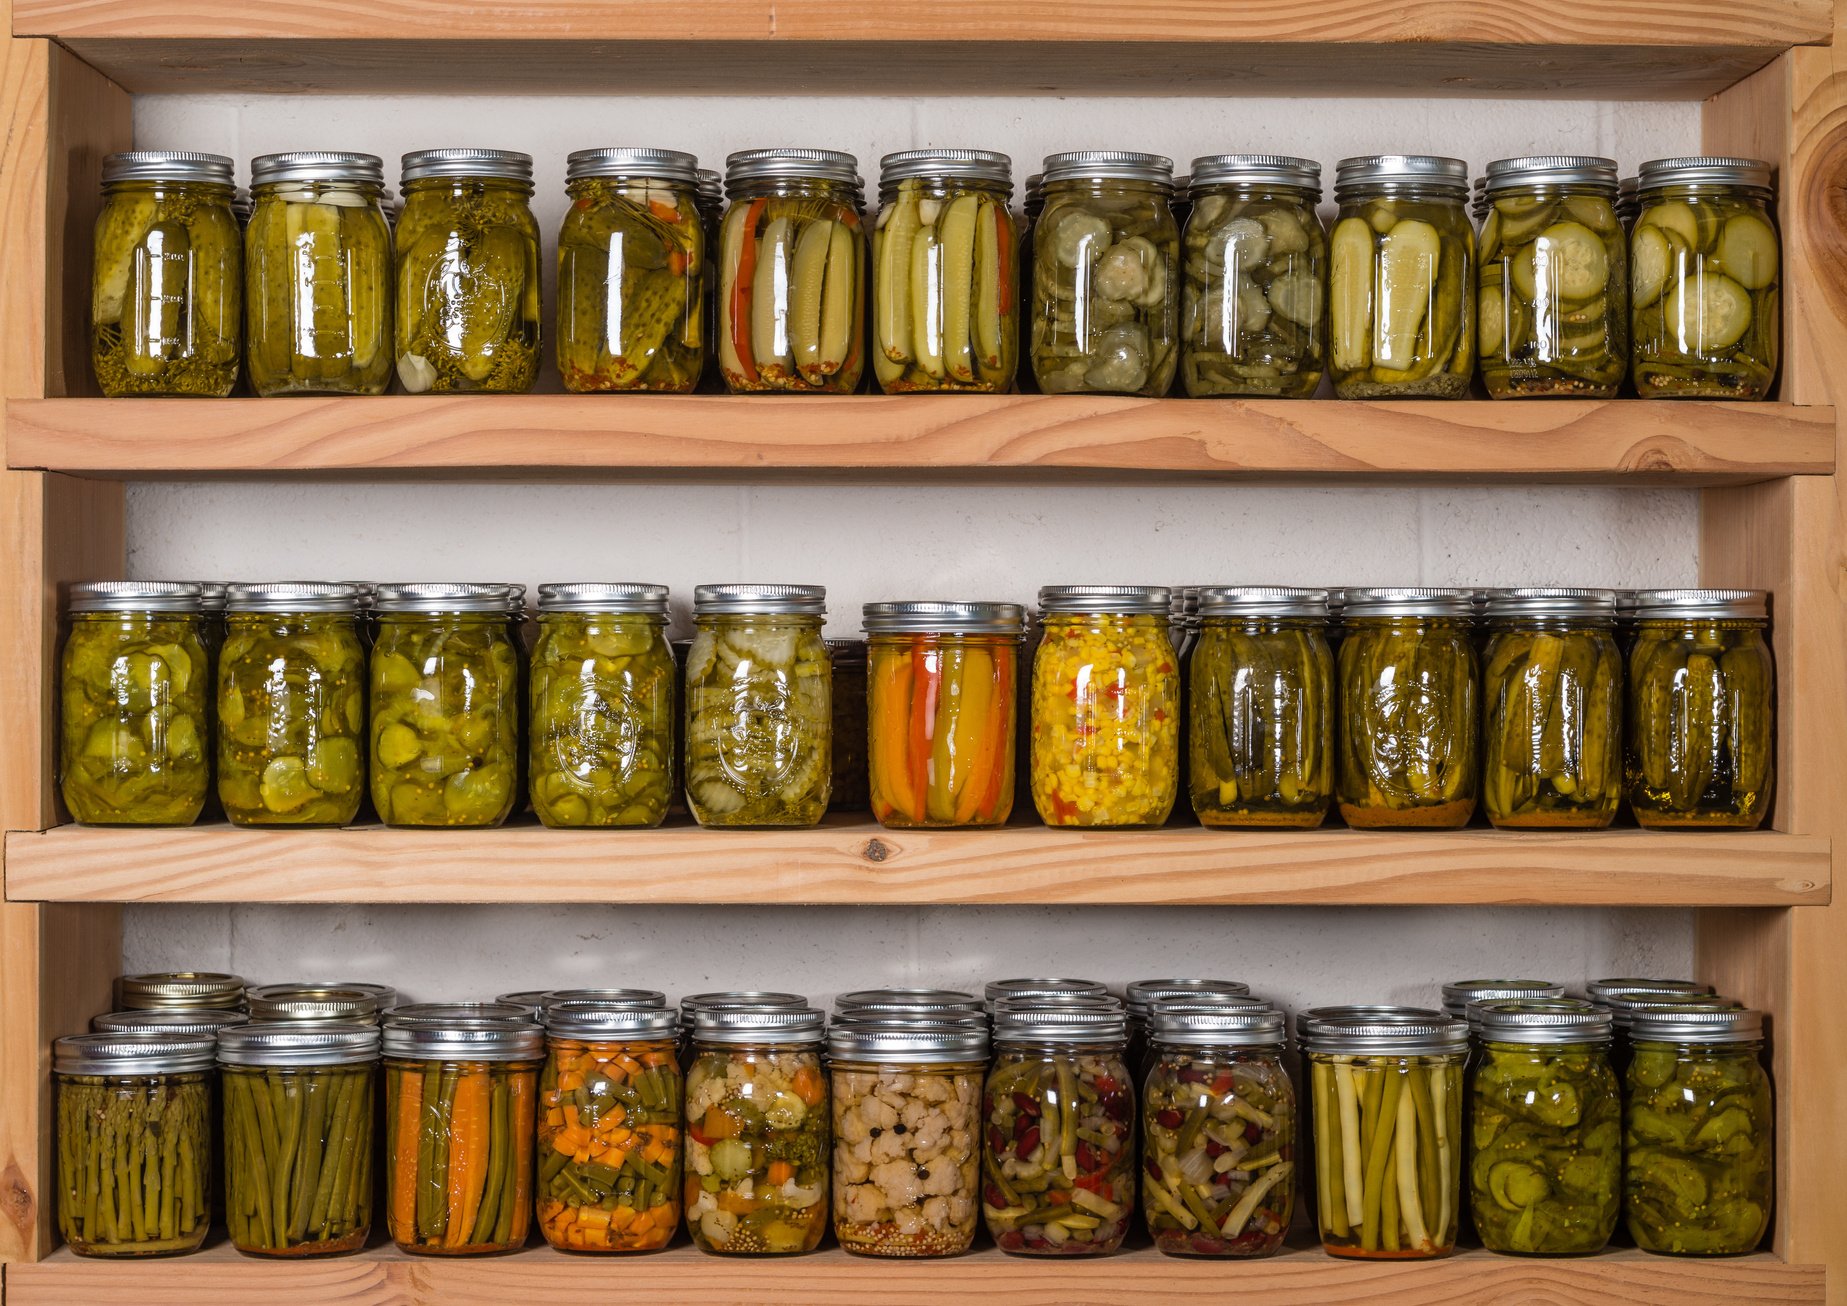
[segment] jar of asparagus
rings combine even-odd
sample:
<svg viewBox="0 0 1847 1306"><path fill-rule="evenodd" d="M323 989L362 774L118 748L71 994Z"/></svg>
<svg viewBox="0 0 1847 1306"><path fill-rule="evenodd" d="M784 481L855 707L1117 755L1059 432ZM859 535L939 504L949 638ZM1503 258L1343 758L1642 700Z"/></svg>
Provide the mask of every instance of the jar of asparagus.
<svg viewBox="0 0 1847 1306"><path fill-rule="evenodd" d="M345 981L289 982L266 985L248 990L250 1021L262 1023L333 1023L375 1026L379 1024L382 1013L396 1005L396 991L388 986Z"/></svg>
<svg viewBox="0 0 1847 1306"><path fill-rule="evenodd" d="M1482 739L1485 811L1496 827L1602 829L1615 817L1621 789L1622 658L1613 635L1613 595L1608 590L1537 588L1500 591L1486 605L1490 636L1484 655Z"/></svg>
<svg viewBox="0 0 1847 1306"><path fill-rule="evenodd" d="M1327 239L1314 209L1321 196L1319 163L1286 156L1226 154L1194 159L1190 182L1191 211L1185 229L1181 368L1188 396L1261 396L1307 398L1315 394L1326 368L1328 260Z"/></svg>
<svg viewBox="0 0 1847 1306"><path fill-rule="evenodd" d="M1618 1081L1609 1059L1612 1025L1610 1012L1579 1000L1525 998L1478 1002L1468 1013L1481 1052L1470 1077L1470 1203L1476 1231L1489 1251L1541 1255L1584 1254L1602 1250L1615 1228L1621 1203L1622 1107Z"/></svg>
<svg viewBox="0 0 1847 1306"><path fill-rule="evenodd" d="M457 148L424 150L402 156L403 211L397 222L396 368L400 383L409 393L444 392L522 393L531 390L537 375L541 333L540 310L539 232L531 212L532 160L528 154L495 149Z"/></svg>
<svg viewBox="0 0 1847 1306"><path fill-rule="evenodd" d="M1771 165L1760 160L1710 157L1657 159L1641 165L1638 183L1640 210L1630 236L1633 289L1633 381L1643 398L1710 398L1744 400L1767 398L1777 370L1780 345L1780 242L1771 211Z"/></svg>
<svg viewBox="0 0 1847 1306"><path fill-rule="evenodd" d="M531 655L529 681L530 792L534 810L547 827L658 826L670 805L677 720L676 671L666 632L668 591L665 586L637 583L557 583L539 587L539 633Z"/></svg>
<svg viewBox="0 0 1847 1306"><path fill-rule="evenodd" d="M828 653L820 633L825 609L825 589L808 585L715 584L696 587L694 608L697 630L686 668L686 783L689 808L701 825L729 827L812 826L825 814L831 787L831 674Z"/></svg>
<svg viewBox="0 0 1847 1306"><path fill-rule="evenodd" d="M1156 155L1123 151L1078 151L1047 156L1042 177L1044 207L1034 229L1031 363L1042 393L1120 393L1153 397L1167 394L1175 374L1179 328L1179 232L1170 205L1173 192L1172 160Z"/></svg>
<svg viewBox="0 0 1847 1306"><path fill-rule="evenodd" d="M1146 827L1165 823L1178 790L1180 704L1178 658L1169 633L1169 589L1157 586L1054 585L1041 588L1042 640L1034 660L1031 703L1031 781L1035 807L1047 826Z"/></svg>
<svg viewBox="0 0 1847 1306"><path fill-rule="evenodd" d="M572 392L635 391L690 393L697 385L704 367L708 246L698 200L696 156L676 150L614 147L573 151L567 159L567 190L571 201L558 239L558 365L565 389Z"/></svg>
<svg viewBox="0 0 1847 1306"><path fill-rule="evenodd" d="M1325 637L1326 591L1257 587L1205 588L1199 591L1200 632L1188 659L1188 772L1192 807L1206 826L1316 828L1323 821L1334 799L1334 658Z"/></svg>
<svg viewBox="0 0 1847 1306"><path fill-rule="evenodd" d="M212 1074L216 1043L210 1035L156 1032L78 1034L57 1039L52 1052L57 1141L57 1217L61 1238L80 1256L139 1257L191 1252L203 1244L212 1215L211 1146Z"/></svg>
<svg viewBox="0 0 1847 1306"><path fill-rule="evenodd" d="M1339 651L1340 725L1337 783L1340 811L1349 825L1360 828L1462 828L1474 810L1478 786L1478 671L1470 632L1472 605L1468 590L1416 588L1347 590L1343 619L1347 630Z"/></svg>
<svg viewBox="0 0 1847 1306"><path fill-rule="evenodd" d="M832 758L829 812L863 812L871 809L867 747L869 734L868 711L868 644L862 639L832 638L825 640L831 666Z"/></svg>
<svg viewBox="0 0 1847 1306"><path fill-rule="evenodd" d="M242 236L231 208L235 168L232 159L214 154L148 150L110 154L102 165L103 202L95 225L90 320L91 365L104 396L227 396L237 382L242 329Z"/></svg>
<svg viewBox="0 0 1847 1306"><path fill-rule="evenodd" d="M1491 206L1481 232L1478 306L1478 349L1484 383L1492 398L1535 397L1614 398L1628 371L1629 348L1627 242L1617 211L1617 165L1610 159L1575 156L1531 156L1494 161L1487 168L1486 194Z"/></svg>
<svg viewBox="0 0 1847 1306"><path fill-rule="evenodd" d="M511 1250L525 1244L532 1212L537 1079L545 1051L543 1030L522 1014L447 1014L438 1009L411 1007L394 1010L385 1021L387 1226L391 1237L403 1251L434 1255L473 1255Z"/></svg>
<svg viewBox="0 0 1847 1306"><path fill-rule="evenodd" d="M1454 1250L1457 1233L1463 1135L1463 1070L1468 1048L1468 1026L1445 1016L1402 1010L1309 1019L1304 1025L1303 1044L1309 1060L1313 1099L1318 1223L1323 1249L1335 1256L1375 1259L1413 1259L1443 1256Z"/></svg>
<svg viewBox="0 0 1847 1306"><path fill-rule="evenodd" d="M68 600L69 630L62 653L60 683L60 793L74 821L89 825L189 825L198 818L207 794L210 684L198 585L189 583L107 581L72 584Z"/></svg>
<svg viewBox="0 0 1847 1306"><path fill-rule="evenodd" d="M1757 828L1767 815L1775 778L1775 669L1766 637L1769 595L1761 590L1661 590L1644 592L1638 599L1635 642L1629 656L1626 704L1626 779L1628 800L1638 823L1649 828Z"/></svg>
<svg viewBox="0 0 1847 1306"><path fill-rule="evenodd" d="M826 1022L822 1012L800 1007L707 1007L695 1013L693 1060L687 1079L686 1195L688 1229L700 1250L718 1253L786 1254L812 1251L827 1227L830 1159L830 1120L827 1078L820 1055Z"/></svg>
<svg viewBox="0 0 1847 1306"><path fill-rule="evenodd" d="M379 590L380 630L370 661L370 792L381 821L389 827L489 827L499 825L511 812L517 793L517 746L520 721L518 656L509 632L505 584L384 584Z"/></svg>
<svg viewBox="0 0 1847 1306"><path fill-rule="evenodd" d="M1010 389L1017 363L1019 234L1012 213L1010 160L1005 154L972 149L918 149L886 155L881 161L880 212L872 237L874 348L874 370L884 393L929 391L1005 392Z"/></svg>
<svg viewBox="0 0 1847 1306"><path fill-rule="evenodd" d="M320 1022L246 1025L221 1031L218 1039L226 1165L225 1211L232 1244L241 1252L262 1256L299 1257L337 1254L360 1249L369 1237L372 1216L375 1094L381 1035L371 1026Z"/></svg>
<svg viewBox="0 0 1847 1306"><path fill-rule="evenodd" d="M884 825L898 828L1001 825L1006 821L1013 805L1015 705L1019 646L1024 626L1024 610L1011 603L911 601L866 604L863 618L869 637L869 743L873 814Z"/></svg>
<svg viewBox="0 0 1847 1306"><path fill-rule="evenodd" d="M252 161L252 210L246 238L247 367L251 386L259 396L312 393L383 394L394 370L389 338L393 329L392 294L394 278L391 236L384 214L383 162L373 154L340 152L295 152L260 156Z"/></svg>
<svg viewBox="0 0 1847 1306"><path fill-rule="evenodd" d="M854 393L863 374L865 232L857 203L857 160L850 154L826 149L772 148L741 151L728 156L726 184L730 205L722 226L719 270L718 343L722 376L733 393L765 391Z"/></svg>
<svg viewBox="0 0 1847 1306"><path fill-rule="evenodd" d="M1475 358L1474 233L1467 214L1468 168L1462 160L1430 156L1381 155L1342 159L1336 169L1336 197L1341 208L1330 239L1331 285L1330 307L1332 372L1336 396L1345 399L1406 397L1459 398L1467 394Z"/></svg>

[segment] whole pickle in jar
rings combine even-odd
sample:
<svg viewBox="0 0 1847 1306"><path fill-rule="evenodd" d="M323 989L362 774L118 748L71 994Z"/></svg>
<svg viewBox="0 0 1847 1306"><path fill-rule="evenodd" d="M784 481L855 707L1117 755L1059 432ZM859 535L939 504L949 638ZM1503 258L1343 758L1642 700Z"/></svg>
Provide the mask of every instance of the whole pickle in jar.
<svg viewBox="0 0 1847 1306"><path fill-rule="evenodd" d="M1318 388L1326 365L1328 270L1327 239L1308 199L1288 195L1228 190L1196 194L1183 245L1184 281L1181 307L1182 375L1188 396L1216 395L1310 397Z"/></svg>
<svg viewBox="0 0 1847 1306"><path fill-rule="evenodd" d="M371 1229L375 1067L370 1064L286 1066L226 1066L220 1075L226 1167L225 1215L233 1245L242 1252L283 1258L339 1254L364 1246Z"/></svg>
<svg viewBox="0 0 1847 1306"><path fill-rule="evenodd" d="M1124 184L1119 191L1099 186L1096 193L1051 191L1037 225L1034 243L1034 313L1030 351L1036 380L1043 393L1121 393L1155 397L1169 391L1177 364L1179 239L1164 193L1151 188L1136 189Z"/></svg>
<svg viewBox="0 0 1847 1306"><path fill-rule="evenodd" d="M1553 630L1504 630L1494 633L1486 650L1483 680L1483 803L1490 820L1499 828L1605 828L1616 814L1621 788L1622 658L1608 629L1577 628Z"/></svg>
<svg viewBox="0 0 1847 1306"><path fill-rule="evenodd" d="M1475 297L1471 292L1474 237L1460 203L1383 196L1346 204L1330 238L1331 291L1329 311L1332 367L1336 394L1345 400L1390 397L1461 397L1467 393L1475 355Z"/></svg>
<svg viewBox="0 0 1847 1306"><path fill-rule="evenodd" d="M1592 190L1562 192L1550 187L1497 197L1482 231L1478 303L1478 349L1485 386L1493 398L1548 396L1607 398L1616 396L1627 371L1629 352L1627 246L1611 196Z"/></svg>
<svg viewBox="0 0 1847 1306"><path fill-rule="evenodd" d="M831 673L827 650L817 631L729 622L700 628L689 651L686 672L686 787L690 809L703 826L804 826L816 824L825 813L831 787Z"/></svg>
<svg viewBox="0 0 1847 1306"><path fill-rule="evenodd" d="M864 225L850 202L822 197L763 196L733 203L722 225L718 330L721 371L732 392L771 391L853 393L863 375Z"/></svg>
<svg viewBox="0 0 1847 1306"><path fill-rule="evenodd" d="M1780 346L1780 243L1765 203L1748 193L1672 188L1649 196L1631 233L1633 380L1641 397L1759 399L1767 396L1777 368Z"/></svg>
<svg viewBox="0 0 1847 1306"><path fill-rule="evenodd" d="M1642 621L1630 656L1626 705L1626 794L1639 825L1658 828L1720 827L1754 829L1767 815L1774 778L1774 665L1758 626L1747 622L1714 620L1688 624Z"/></svg>
<svg viewBox="0 0 1847 1306"><path fill-rule="evenodd" d="M1348 630L1339 649L1340 729L1337 788L1341 813L1349 825L1361 828L1461 828L1473 813L1477 793L1478 715L1475 655L1469 638L1459 625L1422 629L1408 625L1376 625L1360 622Z"/></svg>
<svg viewBox="0 0 1847 1306"><path fill-rule="evenodd" d="M1203 825L1314 828L1321 824L1334 798L1334 658L1318 630L1271 624L1253 627L1207 618L1189 658L1189 780L1193 809Z"/></svg>
<svg viewBox="0 0 1847 1306"><path fill-rule="evenodd" d="M1020 238L1006 197L998 190L911 177L901 182L881 211L872 235L875 373L885 393L924 391L1004 392L1013 382L1018 341L1016 251Z"/></svg>

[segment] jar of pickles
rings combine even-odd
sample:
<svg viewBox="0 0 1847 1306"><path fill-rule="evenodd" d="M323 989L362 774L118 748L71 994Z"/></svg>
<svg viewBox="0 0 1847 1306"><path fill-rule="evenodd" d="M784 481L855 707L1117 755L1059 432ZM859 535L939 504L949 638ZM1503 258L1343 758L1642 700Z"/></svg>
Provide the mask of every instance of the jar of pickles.
<svg viewBox="0 0 1847 1306"><path fill-rule="evenodd" d="M1462 160L1430 156L1380 155L1344 159L1337 165L1336 186L1339 216L1330 238L1332 371L1336 395L1343 399L1408 397L1459 398L1467 394L1475 358L1474 233L1466 209L1469 181L1468 167Z"/></svg>
<svg viewBox="0 0 1847 1306"><path fill-rule="evenodd" d="M826 1022L822 1012L800 1007L703 1007L695 1015L692 1064L687 1077L687 1221L695 1246L714 1253L782 1254L808 1252L817 1247L828 1223L830 1124L827 1076L820 1057Z"/></svg>
<svg viewBox="0 0 1847 1306"><path fill-rule="evenodd" d="M820 633L825 610L825 589L807 585L715 584L695 588L696 633L686 668L686 780L689 809L701 825L731 827L810 826L819 822L827 808L831 782L831 676L828 652Z"/></svg>
<svg viewBox="0 0 1847 1306"><path fill-rule="evenodd" d="M383 212L383 160L369 153L293 152L260 156L252 161L252 211L246 241L247 368L251 385L258 396L311 393L383 394L394 370L391 350L393 267L391 235Z"/></svg>
<svg viewBox="0 0 1847 1306"><path fill-rule="evenodd" d="M1077 151L1047 156L1042 177L1044 207L1034 230L1031 363L1040 391L1050 394L1081 392L1162 396L1172 387L1179 335L1179 232L1171 208L1173 177L1171 160L1157 155L1123 151Z"/></svg>
<svg viewBox="0 0 1847 1306"><path fill-rule="evenodd" d="M394 1010L384 1021L387 1224L391 1239L404 1251L432 1255L476 1255L512 1250L525 1244L532 1212L537 1080L545 1051L543 1030L522 1014L495 1014L488 1003L474 1008L407 1007Z"/></svg>
<svg viewBox="0 0 1847 1306"><path fill-rule="evenodd" d="M718 324L721 372L731 392L775 391L849 393L857 391L863 372L865 234L857 200L857 161L851 154L825 149L773 148L741 151L728 156L726 186L730 201L721 236Z"/></svg>
<svg viewBox="0 0 1847 1306"><path fill-rule="evenodd" d="M58 1227L63 1240L80 1256L140 1257L192 1252L203 1244L212 1215L212 1074L216 1045L211 1035L162 1032L89 1033L58 1038L52 1048L53 1091L56 1103Z"/></svg>
<svg viewBox="0 0 1847 1306"><path fill-rule="evenodd" d="M379 1024L382 1013L396 1004L396 991L389 986L340 981L321 982L289 982L266 985L249 990L248 1001L251 1021L261 1023L334 1023L375 1026Z"/></svg>
<svg viewBox="0 0 1847 1306"><path fill-rule="evenodd" d="M1340 737L1337 789L1341 813L1349 825L1358 828L1462 828L1474 810L1478 786L1478 670L1470 632L1472 605L1468 590L1412 588L1347 590L1343 618L1347 630L1339 651Z"/></svg>
<svg viewBox="0 0 1847 1306"><path fill-rule="evenodd" d="M235 168L232 159L214 154L146 150L109 154L102 163L103 203L95 225L90 324L91 362L97 382L105 396L228 396L238 378L242 323L242 236L231 208Z"/></svg>
<svg viewBox="0 0 1847 1306"><path fill-rule="evenodd" d="M911 601L866 604L863 618L869 637L868 733L873 814L883 825L899 828L1000 825L1006 822L1013 802L1015 699L1024 614L1018 605L1006 603Z"/></svg>
<svg viewBox="0 0 1847 1306"><path fill-rule="evenodd" d="M665 586L635 583L542 584L539 593L539 634L531 655L529 687L530 791L535 812L547 827L656 826L664 818L671 798L676 727L676 672L666 633L668 591Z"/></svg>
<svg viewBox="0 0 1847 1306"><path fill-rule="evenodd" d="M1639 825L1650 828L1757 828L1768 814L1775 769L1775 670L1765 633L1768 626L1768 593L1748 590L1646 590L1638 599L1635 642L1629 655L1626 707L1626 777L1628 801Z"/></svg>
<svg viewBox="0 0 1847 1306"><path fill-rule="evenodd" d="M558 243L558 362L567 392L632 391L691 393L702 376L705 348L707 239L697 197L697 157L680 151L648 148L602 148L573 151L567 161L567 190L571 198Z"/></svg>
<svg viewBox="0 0 1847 1306"><path fill-rule="evenodd" d="M1194 159L1190 182L1191 211L1184 234L1185 275L1182 303L1182 376L1188 396L1258 396L1307 398L1317 391L1326 367L1327 239L1314 209L1321 196L1319 163L1286 156L1225 154Z"/></svg>
<svg viewBox="0 0 1847 1306"><path fill-rule="evenodd" d="M531 211L532 161L528 154L495 149L455 148L422 150L402 156L403 211L397 222L396 368L400 383L408 393L445 392L522 393L531 390L537 375L541 339L539 233Z"/></svg>
<svg viewBox="0 0 1847 1306"><path fill-rule="evenodd" d="M1780 346L1780 243L1771 212L1771 165L1760 160L1712 157L1658 159L1642 164L1638 181L1639 212L1630 236L1633 289L1633 380L1641 398L1766 399L1777 370Z"/></svg>
<svg viewBox="0 0 1847 1306"><path fill-rule="evenodd" d="M102 581L71 585L67 605L70 627L60 662L60 792L74 821L88 825L189 825L198 818L207 794L210 684L198 585L174 582Z"/></svg>
<svg viewBox="0 0 1847 1306"><path fill-rule="evenodd" d="M1326 591L1301 589L1207 587L1199 592L1200 633L1188 661L1188 772L1193 810L1204 826L1316 828L1324 820L1334 797L1334 658L1325 638Z"/></svg>
<svg viewBox="0 0 1847 1306"><path fill-rule="evenodd" d="M1159 586L1058 585L1041 588L1042 639L1033 664L1031 770L1033 798L1040 817L1049 826L1147 827L1165 823L1176 797L1179 760L1178 734L1181 711L1177 655L1168 630L1170 592Z"/></svg>
<svg viewBox="0 0 1847 1306"><path fill-rule="evenodd" d="M1491 633L1484 656L1482 733L1484 808L1496 827L1604 829L1615 816L1621 791L1622 658L1613 636L1613 596L1608 590L1537 588L1500 591L1488 603L1486 613Z"/></svg>

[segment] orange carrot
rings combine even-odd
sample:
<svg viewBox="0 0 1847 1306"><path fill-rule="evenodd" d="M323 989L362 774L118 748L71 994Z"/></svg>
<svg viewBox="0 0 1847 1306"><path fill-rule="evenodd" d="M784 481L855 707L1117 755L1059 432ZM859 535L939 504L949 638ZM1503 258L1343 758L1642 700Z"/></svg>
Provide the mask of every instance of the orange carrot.
<svg viewBox="0 0 1847 1306"><path fill-rule="evenodd" d="M416 1230L417 1165L422 1103L422 1075L411 1071L393 1071L397 1089L398 1108L395 1123L392 1204L390 1222L392 1236L414 1238Z"/></svg>
<svg viewBox="0 0 1847 1306"><path fill-rule="evenodd" d="M487 1169L492 1086L492 1075L486 1071L476 1071L465 1075L457 1088L458 1117L466 1091L467 1105L465 1132L467 1159L461 1196L461 1218L459 1227L452 1218L447 1246L463 1246L472 1235L488 1178Z"/></svg>
<svg viewBox="0 0 1847 1306"><path fill-rule="evenodd" d="M794 1177L795 1171L793 1165L785 1160L773 1160L767 1168L767 1180L770 1185L779 1187Z"/></svg>
<svg viewBox="0 0 1847 1306"><path fill-rule="evenodd" d="M806 1105L811 1107L819 1105L825 1096L825 1085L818 1071L809 1066L802 1066L795 1074L792 1081L793 1089Z"/></svg>
<svg viewBox="0 0 1847 1306"><path fill-rule="evenodd" d="M994 818L1000 795L1001 772L1004 768L1005 739L1013 720L1012 690L1015 656L1010 648L993 649L994 683L989 705L987 727L983 731L969 778L958 802L955 819L958 824L964 824L978 815L987 819Z"/></svg>
<svg viewBox="0 0 1847 1306"><path fill-rule="evenodd" d="M912 658L908 653L882 651L874 658L874 674L870 688L874 751L871 774L874 814L882 821L897 813L915 821L919 813L912 810L908 763L911 699L913 679Z"/></svg>
<svg viewBox="0 0 1847 1306"><path fill-rule="evenodd" d="M913 679L909 736L909 778L914 815L919 819L925 811L930 780L929 768L940 690L941 656L921 639L915 642L913 653Z"/></svg>
<svg viewBox="0 0 1847 1306"><path fill-rule="evenodd" d="M757 226L767 205L767 198L758 198L752 202L743 220L743 238L739 254L739 263L732 286L730 308L732 344L745 379L751 382L760 381L760 375L755 364L750 331L751 290L757 257Z"/></svg>
<svg viewBox="0 0 1847 1306"><path fill-rule="evenodd" d="M659 200L649 199L648 204L649 211L656 217L668 223L677 223L680 219L679 210L673 205Z"/></svg>

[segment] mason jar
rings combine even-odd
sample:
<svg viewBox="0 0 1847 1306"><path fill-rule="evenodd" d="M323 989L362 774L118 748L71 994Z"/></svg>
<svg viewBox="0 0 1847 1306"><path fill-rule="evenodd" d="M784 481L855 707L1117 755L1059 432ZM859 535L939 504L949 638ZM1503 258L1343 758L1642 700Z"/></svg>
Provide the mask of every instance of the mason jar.
<svg viewBox="0 0 1847 1306"><path fill-rule="evenodd" d="M1020 292L1023 299L1030 288L1029 276L1035 265L1034 228L1044 207L1043 173L1028 175L1022 185L1022 201L1019 225L1021 233L1019 265L1022 270ZM1031 342L1037 319L1029 304L1025 304L1017 314L1016 359L1030 360ZM1020 393L1036 393L1038 389L1032 366L1018 366L1016 373L1016 385Z"/></svg>
<svg viewBox="0 0 1847 1306"><path fill-rule="evenodd" d="M983 1002L973 994L952 990L915 987L890 987L853 991L837 995L834 1001L835 1019L842 1020L866 1013L883 1013L918 1019L938 1019L968 1015L980 1016L985 1021Z"/></svg>
<svg viewBox="0 0 1847 1306"><path fill-rule="evenodd" d="M1464 161L1434 156L1381 155L1342 159L1337 167L1335 188L1340 212L1330 238L1331 292L1331 362L1335 394L1341 399L1466 397L1475 361L1474 233L1467 212L1469 172Z"/></svg>
<svg viewBox="0 0 1847 1306"><path fill-rule="evenodd" d="M1479 1002L1530 999L1557 999L1566 997L1564 986L1550 981L1523 979L1491 979L1448 982L1441 987L1443 1012L1456 1020L1469 1020L1469 1006Z"/></svg>
<svg viewBox="0 0 1847 1306"><path fill-rule="evenodd" d="M247 985L242 977L228 973L184 971L123 975L116 980L117 1000L122 1009L140 1011L178 1010L182 1011L207 1010L244 1011Z"/></svg>
<svg viewBox="0 0 1847 1306"><path fill-rule="evenodd" d="M251 1021L261 1023L334 1023L377 1026L384 1012L396 1006L397 992L388 986L349 981L302 982L292 981L262 986L248 990L247 998Z"/></svg>
<svg viewBox="0 0 1847 1306"><path fill-rule="evenodd" d="M990 1012L996 1003L1026 998L1050 996L1054 998L1069 995L1110 998L1109 990L1102 982L1078 978L1061 978L1021 977L986 982L982 999Z"/></svg>
<svg viewBox="0 0 1847 1306"><path fill-rule="evenodd" d="M1171 208L1173 189L1172 161L1162 156L1126 151L1077 151L1046 156L1042 178L1044 209L1034 224L1031 363L1040 390L1045 393L1117 393L1156 397L1167 394L1176 371L1179 333L1179 232Z"/></svg>
<svg viewBox="0 0 1847 1306"><path fill-rule="evenodd" d="M1630 236L1634 346L1632 374L1637 393L1644 398L1707 398L1744 400L1767 399L1777 370L1780 346L1780 242L1772 212L1772 165L1761 160L1714 157L1656 159L1641 165L1638 183L1639 212Z"/></svg>
<svg viewBox="0 0 1847 1306"><path fill-rule="evenodd" d="M1317 215L1321 168L1318 162L1285 156L1223 154L1194 159L1190 185L1191 212L1185 227L1181 370L1187 396L1254 396L1308 398L1316 392L1326 369L1328 269L1327 239Z"/></svg>
<svg viewBox="0 0 1847 1306"><path fill-rule="evenodd" d="M234 162L217 154L142 149L108 155L102 162L103 199L94 230L90 320L90 359L97 383L105 396L167 396L224 397L231 393L238 379L242 332L242 237L233 210Z"/></svg>
<svg viewBox="0 0 1847 1306"><path fill-rule="evenodd" d="M1124 988L1124 1004L1128 1027L1126 1060L1138 1084L1144 1079L1150 1066L1150 1023L1156 1006L1171 1003L1185 1004L1214 1003L1222 999L1250 997L1249 985L1239 981L1179 978L1175 979L1147 979L1132 981Z"/></svg>
<svg viewBox="0 0 1847 1306"><path fill-rule="evenodd" d="M215 1038L220 1029L248 1023L249 1018L243 1011L201 1009L197 1010L169 1010L117 1011L97 1015L91 1019L91 1029L98 1033L162 1033L172 1035L197 1035Z"/></svg>
<svg viewBox="0 0 1847 1306"><path fill-rule="evenodd" d="M723 174L714 169L697 168L696 188L705 241L705 252L702 296L707 335L703 357L700 390L714 391L723 389L717 350L710 339L718 321L718 263L725 198Z"/></svg>
<svg viewBox="0 0 1847 1306"><path fill-rule="evenodd" d="M1698 981L1674 979L1610 978L1590 982L1585 988L1590 1001L1610 1010L1613 1016L1615 1038L1612 1060L1620 1076L1627 1067L1629 1053L1628 1034L1632 1013L1639 1008L1656 1005L1737 1005L1729 1000L1719 998L1711 985Z"/></svg>
<svg viewBox="0 0 1847 1306"><path fill-rule="evenodd" d="M683 1067L690 1068L692 1034L699 1011L711 1010L770 1008L806 1008L810 1005L806 996L788 992L747 990L708 992L683 996L678 1005L679 1020L678 1035Z"/></svg>

